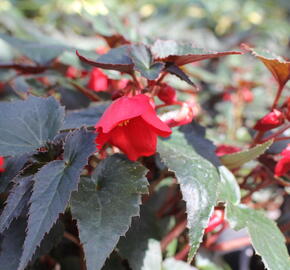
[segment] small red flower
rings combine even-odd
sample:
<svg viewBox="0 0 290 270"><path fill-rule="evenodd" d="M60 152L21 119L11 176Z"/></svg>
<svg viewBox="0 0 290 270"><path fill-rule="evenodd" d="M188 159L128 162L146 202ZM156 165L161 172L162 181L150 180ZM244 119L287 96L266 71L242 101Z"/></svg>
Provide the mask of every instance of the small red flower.
<svg viewBox="0 0 290 270"><path fill-rule="evenodd" d="M222 156L227 154L231 154L237 152L239 152L241 149L238 147L233 146L224 144L219 145L216 149L216 151L215 151L217 156Z"/></svg>
<svg viewBox="0 0 290 270"><path fill-rule="evenodd" d="M0 158L0 172L4 172L5 171L4 164L4 159L1 155Z"/></svg>
<svg viewBox="0 0 290 270"><path fill-rule="evenodd" d="M275 175L279 177L284 175L288 172L290 171L290 143L287 148L282 151L281 154L282 158L278 161L275 167Z"/></svg>
<svg viewBox="0 0 290 270"><path fill-rule="evenodd" d="M257 122L253 128L256 130L261 131L267 131L277 127L284 123L284 116L282 112L276 109L273 110L273 111L267 114Z"/></svg>
<svg viewBox="0 0 290 270"><path fill-rule="evenodd" d="M211 232L217 228L220 225L224 222L224 211L222 210L214 210L214 212L211 217L208 224L207 228L205 229L205 233L207 233Z"/></svg>
<svg viewBox="0 0 290 270"><path fill-rule="evenodd" d="M164 102L164 103L169 105L174 104L177 100L176 92L175 89L170 86L166 84L162 84L160 90L158 92L158 98Z"/></svg>
<svg viewBox="0 0 290 270"><path fill-rule="evenodd" d="M136 161L141 156L150 156L156 152L157 136L168 137L171 133L170 128L158 118L155 111L151 105L149 97L143 94L141 94L131 97L124 96L114 101L111 105L105 112L95 127L98 134L96 140L97 146L100 150L106 142L116 146L126 154L130 160Z"/></svg>
<svg viewBox="0 0 290 270"><path fill-rule="evenodd" d="M99 91L105 91L108 89L109 85L109 79L106 74L105 74L98 68L93 68L90 74L88 85L88 88L98 92Z"/></svg>

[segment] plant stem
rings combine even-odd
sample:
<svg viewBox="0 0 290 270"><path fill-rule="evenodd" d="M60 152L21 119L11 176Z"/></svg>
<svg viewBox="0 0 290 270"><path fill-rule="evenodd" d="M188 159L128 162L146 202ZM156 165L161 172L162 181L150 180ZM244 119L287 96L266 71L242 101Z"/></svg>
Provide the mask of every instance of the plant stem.
<svg viewBox="0 0 290 270"><path fill-rule="evenodd" d="M277 93L271 109L272 110L276 108L280 97L284 87L284 84L282 85L279 84L278 91Z"/></svg>
<svg viewBox="0 0 290 270"><path fill-rule="evenodd" d="M162 251L164 251L168 245L172 240L176 238L183 233L183 232L186 228L187 223L187 219L186 218L181 221L182 222L177 223L173 229L162 239L161 243L161 247Z"/></svg>
<svg viewBox="0 0 290 270"><path fill-rule="evenodd" d="M189 252L190 248L190 245L188 244L186 245L184 245L186 246L173 257L177 260L185 260L186 257Z"/></svg>
<svg viewBox="0 0 290 270"><path fill-rule="evenodd" d="M260 141L262 143L266 142L267 141L276 137L279 135L283 134L285 130L286 131L289 127L290 129L290 123L286 125L279 130L268 137Z"/></svg>

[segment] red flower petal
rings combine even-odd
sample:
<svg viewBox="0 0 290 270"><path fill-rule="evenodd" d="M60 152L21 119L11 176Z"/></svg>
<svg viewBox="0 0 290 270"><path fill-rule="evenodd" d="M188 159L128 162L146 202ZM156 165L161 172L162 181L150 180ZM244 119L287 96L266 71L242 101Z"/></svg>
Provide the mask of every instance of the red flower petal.
<svg viewBox="0 0 290 270"><path fill-rule="evenodd" d="M0 172L4 172L5 168L4 167L4 159L1 155L0 158Z"/></svg>
<svg viewBox="0 0 290 270"><path fill-rule="evenodd" d="M283 156L277 163L275 167L275 175L279 177L284 175L290 171L290 154L286 156Z"/></svg>
<svg viewBox="0 0 290 270"><path fill-rule="evenodd" d="M100 127L102 128L102 132L107 133L119 124L120 122L140 116L144 111L149 110L147 109L152 107L149 103L149 98L144 95L138 95L131 98L126 96L124 96L114 101L104 113L99 121L96 125L96 130Z"/></svg>
<svg viewBox="0 0 290 270"><path fill-rule="evenodd" d="M117 146L121 150L127 155L129 159L135 161L141 156L149 156L154 154L156 150L157 139L157 135L153 129L140 117L138 117L133 119L129 120L128 124L121 126L116 127L111 133L110 131L110 137L109 142L113 145Z"/></svg>

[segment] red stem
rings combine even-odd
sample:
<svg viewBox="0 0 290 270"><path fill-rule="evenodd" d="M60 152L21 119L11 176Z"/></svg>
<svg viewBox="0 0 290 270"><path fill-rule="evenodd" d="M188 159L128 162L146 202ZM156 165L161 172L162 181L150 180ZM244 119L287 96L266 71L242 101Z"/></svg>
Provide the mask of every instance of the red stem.
<svg viewBox="0 0 290 270"><path fill-rule="evenodd" d="M279 84L278 92L277 93L271 109L272 110L276 108L280 97L283 90L285 84L283 85L281 85Z"/></svg>
<svg viewBox="0 0 290 270"><path fill-rule="evenodd" d="M187 219L185 219L175 225L175 227L162 239L161 243L161 247L162 251L164 251L168 245L172 240L176 238L183 233L183 232L186 228L187 223Z"/></svg>
<svg viewBox="0 0 290 270"><path fill-rule="evenodd" d="M266 138L262 140L261 139L261 143L263 143L271 139L275 138L279 135L283 134L285 130L286 131L289 127L290 129L290 123L288 124L273 134Z"/></svg>
<svg viewBox="0 0 290 270"><path fill-rule="evenodd" d="M176 260L185 260L190 250L190 246L188 243L183 249L174 256Z"/></svg>

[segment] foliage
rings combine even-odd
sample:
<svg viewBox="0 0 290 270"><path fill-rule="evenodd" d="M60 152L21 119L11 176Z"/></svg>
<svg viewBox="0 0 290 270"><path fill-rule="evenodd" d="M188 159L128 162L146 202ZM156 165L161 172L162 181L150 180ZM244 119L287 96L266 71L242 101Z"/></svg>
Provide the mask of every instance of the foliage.
<svg viewBox="0 0 290 270"><path fill-rule="evenodd" d="M216 2L185 1L180 3L161 1L123 1L95 1L103 13L113 12L107 16L95 16L89 0L81 1L82 9L76 8L79 13L72 13L75 1L36 1L5 2L0 8L0 62L0 260L1 270L50 269L106 269L160 270L229 269L234 265L222 253L251 246L259 256L251 256L252 264L259 264L270 270L290 270L290 261L287 249L289 242L289 205L290 165L289 144L290 99L288 94L290 74L289 61L268 51L252 48L240 41L251 44L272 44L265 36L272 33L281 44L273 48L280 53L287 40L288 27L282 37L272 30L270 20L276 18L274 7L267 20L264 15L269 7L252 1L239 2L242 24L237 24L237 10L228 2L222 10ZM281 0L280 16L287 16L287 3ZM259 28L259 35L253 37L252 32ZM140 22L139 33L135 28ZM194 30L192 24L200 25Z"/></svg>

